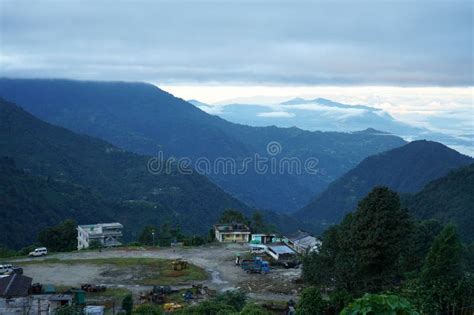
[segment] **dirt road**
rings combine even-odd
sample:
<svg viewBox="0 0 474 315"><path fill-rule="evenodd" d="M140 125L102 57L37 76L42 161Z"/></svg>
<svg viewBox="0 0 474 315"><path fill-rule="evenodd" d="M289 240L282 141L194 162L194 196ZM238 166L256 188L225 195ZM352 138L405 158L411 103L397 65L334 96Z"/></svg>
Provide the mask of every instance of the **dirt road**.
<svg viewBox="0 0 474 315"><path fill-rule="evenodd" d="M300 269L276 269L272 268L270 273L266 275L254 274L247 274L234 264L236 254L247 252L247 245L233 244L217 244L198 247L183 247L160 249L146 249L142 248L124 249L111 249L99 251L87 251L49 255L47 258L55 258L61 260L72 260L104 258L144 258L181 259L186 260L206 270L209 275L208 279L203 281L194 281L183 283L182 287L200 283L213 289L220 291L239 288L247 292L249 296L257 300L282 300L297 299L296 294L301 289L301 285L295 284L294 280L298 279L301 273ZM33 282L48 283L67 286L77 286L83 283L97 283L104 284L110 287L126 287L134 292L148 290L149 286L133 285L132 272L119 272L109 265L103 265L47 263L38 264L24 265L24 274L33 278ZM21 259L14 262L20 266L22 261L32 259ZM44 258L33 258L38 261Z"/></svg>

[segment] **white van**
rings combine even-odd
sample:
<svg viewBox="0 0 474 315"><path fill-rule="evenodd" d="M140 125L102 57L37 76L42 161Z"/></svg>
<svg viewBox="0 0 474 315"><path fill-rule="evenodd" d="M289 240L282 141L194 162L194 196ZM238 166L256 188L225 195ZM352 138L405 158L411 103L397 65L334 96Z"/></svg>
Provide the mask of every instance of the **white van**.
<svg viewBox="0 0 474 315"><path fill-rule="evenodd" d="M46 248L44 247L40 247L42 248L37 248L33 251L29 253L29 256L36 257L48 255L46 254L48 253Z"/></svg>

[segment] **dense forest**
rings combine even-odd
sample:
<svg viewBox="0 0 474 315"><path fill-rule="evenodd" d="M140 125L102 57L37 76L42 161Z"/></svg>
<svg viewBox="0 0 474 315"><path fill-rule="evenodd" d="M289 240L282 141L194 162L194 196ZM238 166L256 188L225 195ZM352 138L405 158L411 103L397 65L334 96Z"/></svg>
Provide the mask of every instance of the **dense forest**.
<svg viewBox="0 0 474 315"><path fill-rule="evenodd" d="M416 221L402 205L397 194L385 187L377 187L360 201L355 212L347 214L341 223L330 228L323 234L321 247L318 252L311 253L304 258L303 271L305 281L313 286L312 301L313 314L338 314L352 301L350 308L356 313L343 311L342 314L360 314L365 307L373 307L365 310L372 315L378 302L385 301L385 311L379 314L468 314L472 314L472 304L474 297L474 266L473 245L467 246L461 242L455 226L451 224L443 226L436 221ZM406 305L398 310L389 309L397 305ZM320 298L324 294L329 294L329 300Z"/></svg>
<svg viewBox="0 0 474 315"><path fill-rule="evenodd" d="M217 219L222 211L227 208L236 208L248 213L251 209L237 200L231 197L204 177L197 174L182 175L173 167L166 173L153 175L147 169L148 157L125 152L103 141L86 136L78 135L66 130L43 122L13 104L1 100L0 105L0 156L6 156L14 159L17 168L28 171L28 176L41 176L58 183L72 183L71 187L81 186L99 199L90 198L78 190L78 198L84 202L77 202L78 211L92 214L89 216L71 216L80 223L94 223L106 216L110 208L101 205L105 203L114 203L113 212L115 220L119 220L135 233L144 223L162 221L164 216L170 216L171 221L181 225L187 231L197 233L205 232ZM40 198L31 204L24 204L31 202L26 196L34 192L36 188L25 183L26 177L8 178L10 186L24 187L25 191L22 196L24 207L17 206L17 210L23 209L28 212L18 211L2 220L6 225L11 220L22 220L25 230L33 227L35 222L27 220L29 209L35 208ZM67 218L68 207L59 203L54 209L66 213L55 216L38 216L37 220L49 218L46 222L53 223L55 218ZM12 228L13 234L9 237L21 240L23 234ZM42 190L47 191L53 188L46 186ZM68 199L67 203L74 204L73 199ZM76 197L74 192L71 197Z"/></svg>
<svg viewBox="0 0 474 315"><path fill-rule="evenodd" d="M9 176L5 171L0 193L9 197L2 200L7 215L3 217L1 224L7 226L9 233L1 238L0 243L10 247L26 246L36 239L36 234L41 228L58 223L68 217L82 224L96 223L109 217L124 224L127 239L134 239L145 224L153 223L159 225L165 221L178 226L187 233L205 234L217 220L223 210L230 208L238 209L249 215L254 210L229 195L212 183L205 177L198 174L183 174L177 171L175 163L162 173L153 175L147 168L150 157L138 155L121 150L106 142L83 135L79 135L65 129L51 125L40 120L13 104L0 100L0 156L10 157L4 161L12 161L8 172L16 172L17 176ZM263 210L264 216L284 230L293 230L304 225L293 218ZM38 213L33 220L24 219L31 217L33 212ZM11 195L14 190L17 194Z"/></svg>
<svg viewBox="0 0 474 315"><path fill-rule="evenodd" d="M60 221L73 217L82 222L86 222L92 217L106 221L112 220L114 208L111 204L106 202L90 190L83 187L62 181L57 181L49 177L32 176L16 167L13 159L2 157L0 161L0 208L2 212L2 220L0 220L0 244L7 245L12 248L16 248L34 243L40 230L53 225Z"/></svg>
<svg viewBox="0 0 474 315"><path fill-rule="evenodd" d="M421 191L415 194L402 196L403 203L417 218L424 219L436 219L444 223L454 222L458 227L459 233L462 239L467 242L474 242L474 214L473 210L474 204L474 164L452 171L446 176L438 179L430 183Z"/></svg>
<svg viewBox="0 0 474 315"><path fill-rule="evenodd" d="M0 96L17 104L44 121L63 127L75 132L103 139L119 148L140 154L157 155L160 150L167 156L187 157L194 161L203 157L213 162L218 158L232 158L239 167L245 158L253 157L257 154L264 158L297 158L303 162L308 158L318 159L317 174L304 172L266 173L255 172L255 165L251 164L248 171L241 174L229 171L208 172L208 177L226 191L252 207L287 212L301 208L317 193L326 188L329 183L351 169L368 156L401 146L407 142L396 136L376 133L372 131L352 133L332 132L312 132L294 128L256 127L234 124L204 112L192 105L150 84L142 83L74 81L70 80L38 80L0 79ZM277 142L282 150L276 155L268 155L267 146L270 142Z"/></svg>
<svg viewBox="0 0 474 315"><path fill-rule="evenodd" d="M473 159L445 146L439 143L430 141L413 141L401 147L368 157L353 169L329 185L329 187L295 215L307 221L330 224L340 222L346 213L354 210L361 199L376 186L383 185L399 193L414 193L420 191L426 184L447 174L452 170L472 163Z"/></svg>

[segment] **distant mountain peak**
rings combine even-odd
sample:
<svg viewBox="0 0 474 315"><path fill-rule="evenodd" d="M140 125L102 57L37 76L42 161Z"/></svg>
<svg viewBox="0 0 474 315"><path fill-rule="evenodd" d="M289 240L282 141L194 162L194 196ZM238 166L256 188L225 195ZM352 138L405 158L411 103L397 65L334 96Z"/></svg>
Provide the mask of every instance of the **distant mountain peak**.
<svg viewBox="0 0 474 315"><path fill-rule="evenodd" d="M373 134L387 135L391 135L391 133L379 130L370 127L364 130L354 132L352 133L363 134L370 134L375 135Z"/></svg>
<svg viewBox="0 0 474 315"><path fill-rule="evenodd" d="M294 98L287 101L280 103L282 105L288 105L301 104L308 103L309 101L299 97Z"/></svg>

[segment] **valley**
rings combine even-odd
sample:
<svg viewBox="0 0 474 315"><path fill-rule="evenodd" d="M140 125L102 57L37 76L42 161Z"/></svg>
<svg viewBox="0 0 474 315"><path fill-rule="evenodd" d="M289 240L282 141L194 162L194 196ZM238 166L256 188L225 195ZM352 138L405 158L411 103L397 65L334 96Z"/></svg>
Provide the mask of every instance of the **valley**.
<svg viewBox="0 0 474 315"><path fill-rule="evenodd" d="M0 99L0 205L4 219L0 221L0 254L21 269L27 277L66 296L75 288L90 284L108 291L99 293L87 292L87 305L97 304L113 313L118 305L127 299L137 302L136 308L151 307L161 311L173 305L186 311L219 305L221 299L231 299L218 307L228 307L233 299L242 299L246 305L268 310L273 314L283 314L295 304L302 305L311 291L310 299L325 301L326 308L339 309L359 293L393 287L392 280L402 276L393 272L397 268L403 270L404 286L409 285L414 271L423 271L418 281L425 281L430 256L438 255L436 242L455 242L453 259L466 259L458 275L470 273L472 249L460 242L472 241L472 159L440 143L429 141L406 141L373 128L351 133L331 132L310 132L295 128L255 127L232 124L201 112L153 87L141 84L53 81L77 92L77 96L90 93L110 102L111 91L129 89L141 96L149 94L148 114L161 122L167 115L176 120L174 108L156 112L156 96L170 98L185 109L181 122L186 132L169 123L165 129L151 129L151 122L144 122L145 130L124 117L134 112L124 108L111 125L95 124L107 120L114 107L109 104L109 112L87 106L71 113L62 104L72 101L68 96L51 108L49 94L40 107L30 107L63 127L41 120L17 104ZM94 235L95 222L117 222L121 231L97 232L104 237L98 244L86 243L91 249L76 251L85 234ZM243 231L248 239L235 239L229 243L219 243L217 223ZM19 258L37 245L49 247L54 253L43 258ZM171 291L158 302L149 293L168 286ZM201 173L194 162L204 157L212 172ZM239 172L242 163L254 153L251 163L266 162ZM259 265L261 275L243 271L248 262ZM161 156L145 155L150 144L159 145ZM250 248L258 241L266 250L257 257ZM471 289L460 287L457 299L465 301ZM48 87L51 82L33 81L32 86ZM293 256L292 261L278 262L283 253ZM173 269L177 261L187 263L184 270ZM205 146L221 141L211 152ZM188 110L199 118L188 121ZM118 129L108 129L119 121L123 126ZM64 117L78 119L72 126ZM236 257L247 257L236 267ZM120 135L109 139L118 143L109 143L107 134ZM235 167L237 171L227 172L226 167ZM273 241L263 246L263 239ZM380 274L388 281L378 281ZM197 295L189 300L190 291ZM401 292L414 301L414 296ZM309 169L308 161L316 162Z"/></svg>

